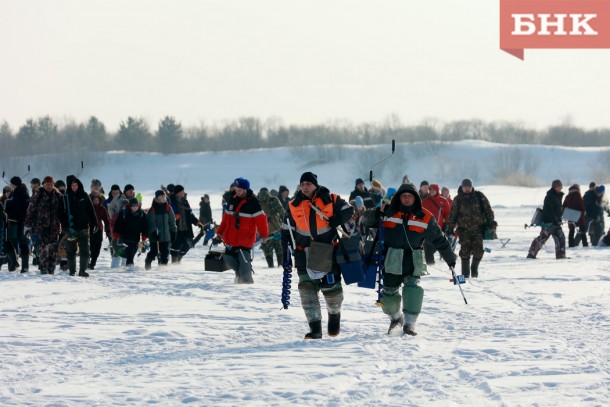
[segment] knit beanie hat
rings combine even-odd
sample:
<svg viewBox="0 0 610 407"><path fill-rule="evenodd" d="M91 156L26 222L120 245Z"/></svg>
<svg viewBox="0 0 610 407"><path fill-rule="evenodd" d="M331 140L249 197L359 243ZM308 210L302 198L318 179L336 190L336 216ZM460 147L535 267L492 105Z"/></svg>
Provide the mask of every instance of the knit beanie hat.
<svg viewBox="0 0 610 407"><path fill-rule="evenodd" d="M10 179L10 184L15 185L17 187L21 185L22 183L21 177L15 176Z"/></svg>
<svg viewBox="0 0 610 407"><path fill-rule="evenodd" d="M553 188L558 186L562 186L563 185L561 181L562 180L557 179L552 181L552 186Z"/></svg>
<svg viewBox="0 0 610 407"><path fill-rule="evenodd" d="M462 180L461 186L464 187L472 187L473 185L472 180L470 178L466 178Z"/></svg>
<svg viewBox="0 0 610 407"><path fill-rule="evenodd" d="M133 190L135 189L133 185L129 184L125 185L125 186L123 190L123 193L127 192L129 190Z"/></svg>
<svg viewBox="0 0 610 407"><path fill-rule="evenodd" d="M51 176L45 176L43 180L43 184L47 183L51 182L49 183L55 184L54 178Z"/></svg>
<svg viewBox="0 0 610 407"><path fill-rule="evenodd" d="M139 206L139 201L134 197L135 198L130 198L129 201L128 200L130 206Z"/></svg>
<svg viewBox="0 0 610 407"><path fill-rule="evenodd" d="M357 178L355 182L355 186L358 186L360 184L364 184L364 183L363 179L359 178Z"/></svg>
<svg viewBox="0 0 610 407"><path fill-rule="evenodd" d="M162 190L157 190L155 193L155 198L162 195L164 196L165 194L166 193Z"/></svg>
<svg viewBox="0 0 610 407"><path fill-rule="evenodd" d="M250 181L244 178L240 177L235 179L233 185L237 188L243 189L247 190L250 189Z"/></svg>
<svg viewBox="0 0 610 407"><path fill-rule="evenodd" d="M177 194L185 190L185 189L182 185L178 184L179 185L175 185L174 188L173 193L176 194Z"/></svg>
<svg viewBox="0 0 610 407"><path fill-rule="evenodd" d="M301 175L299 183L308 182L309 182L315 185L316 187L319 186L317 178L317 175L311 172L306 172Z"/></svg>

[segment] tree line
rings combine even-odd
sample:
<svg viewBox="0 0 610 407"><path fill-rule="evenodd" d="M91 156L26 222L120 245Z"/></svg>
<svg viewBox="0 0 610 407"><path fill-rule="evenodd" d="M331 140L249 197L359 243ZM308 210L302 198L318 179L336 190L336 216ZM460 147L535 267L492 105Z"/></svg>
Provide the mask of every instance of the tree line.
<svg viewBox="0 0 610 407"><path fill-rule="evenodd" d="M114 150L141 152L154 152L167 154L191 152L236 150L281 147L295 147L325 144L343 145L347 144L372 145L385 143L393 139L400 143L438 141L480 140L508 144L528 144L574 146L610 146L610 129L585 130L566 123L549 127L543 130L530 129L519 124L508 122L486 122L479 120L466 120L443 123L431 120L415 124L403 124L393 115L381 123L369 123L355 124L345 121L306 125L284 124L281 120L274 118L264 121L254 117L242 117L209 126L205 123L185 129L175 117L167 116L160 120L154 129L142 118L131 116L121 122L116 132L110 132L100 120L93 116L81 123L70 121L60 126L49 116L28 119L15 132L5 120L0 126L0 158L65 152L67 148L74 152L100 152Z"/></svg>

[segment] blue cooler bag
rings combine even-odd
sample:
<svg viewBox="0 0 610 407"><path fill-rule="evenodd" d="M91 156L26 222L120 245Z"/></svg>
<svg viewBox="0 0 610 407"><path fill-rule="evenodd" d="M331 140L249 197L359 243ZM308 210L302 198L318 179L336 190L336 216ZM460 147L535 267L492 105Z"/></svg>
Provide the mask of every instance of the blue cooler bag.
<svg viewBox="0 0 610 407"><path fill-rule="evenodd" d="M361 243L361 239L360 235L356 234L346 238L340 238L338 248L336 254L336 260L341 272L345 284L359 283L365 280L364 265L360 249Z"/></svg>

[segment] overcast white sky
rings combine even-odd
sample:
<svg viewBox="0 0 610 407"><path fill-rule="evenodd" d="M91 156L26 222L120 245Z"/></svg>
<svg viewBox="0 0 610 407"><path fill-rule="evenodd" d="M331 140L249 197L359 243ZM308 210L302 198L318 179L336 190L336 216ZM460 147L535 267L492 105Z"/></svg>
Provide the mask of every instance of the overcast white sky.
<svg viewBox="0 0 610 407"><path fill-rule="evenodd" d="M59 121L69 117L81 122L94 114L113 131L128 116L143 116L154 128L162 116L173 115L186 126L247 115L266 119L275 115L287 123L316 123L329 120L380 121L395 113L406 123L432 118L444 121L473 118L517 121L529 127L541 128L567 120L584 128L610 127L610 50L526 50L523 62L499 49L499 0L449 1L445 0L307 1L279 0L160 1L144 0L0 0L0 122L5 119L15 131L28 118L49 114Z"/></svg>

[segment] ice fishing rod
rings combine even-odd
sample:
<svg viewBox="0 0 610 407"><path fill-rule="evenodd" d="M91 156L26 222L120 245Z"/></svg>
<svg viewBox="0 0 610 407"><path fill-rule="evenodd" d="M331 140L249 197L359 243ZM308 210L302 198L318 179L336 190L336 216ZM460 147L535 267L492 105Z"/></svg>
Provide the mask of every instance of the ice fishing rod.
<svg viewBox="0 0 610 407"><path fill-rule="evenodd" d="M27 171L23 176L22 174L21 178L25 178L30 172L30 168L31 168L29 164L27 166ZM2 178L4 182L8 185L12 185L5 179L5 175L6 173L4 170L2 173Z"/></svg>
<svg viewBox="0 0 610 407"><path fill-rule="evenodd" d="M370 170L369 179L369 180L372 184L374 177L374 168L378 165L393 157L395 150L395 140L392 140L392 154L387 157L374 164L373 165Z"/></svg>
<svg viewBox="0 0 610 407"><path fill-rule="evenodd" d="M80 177L80 176L84 169L84 163L81 159L80 164L81 164L81 168L80 170L76 176L77 178Z"/></svg>

